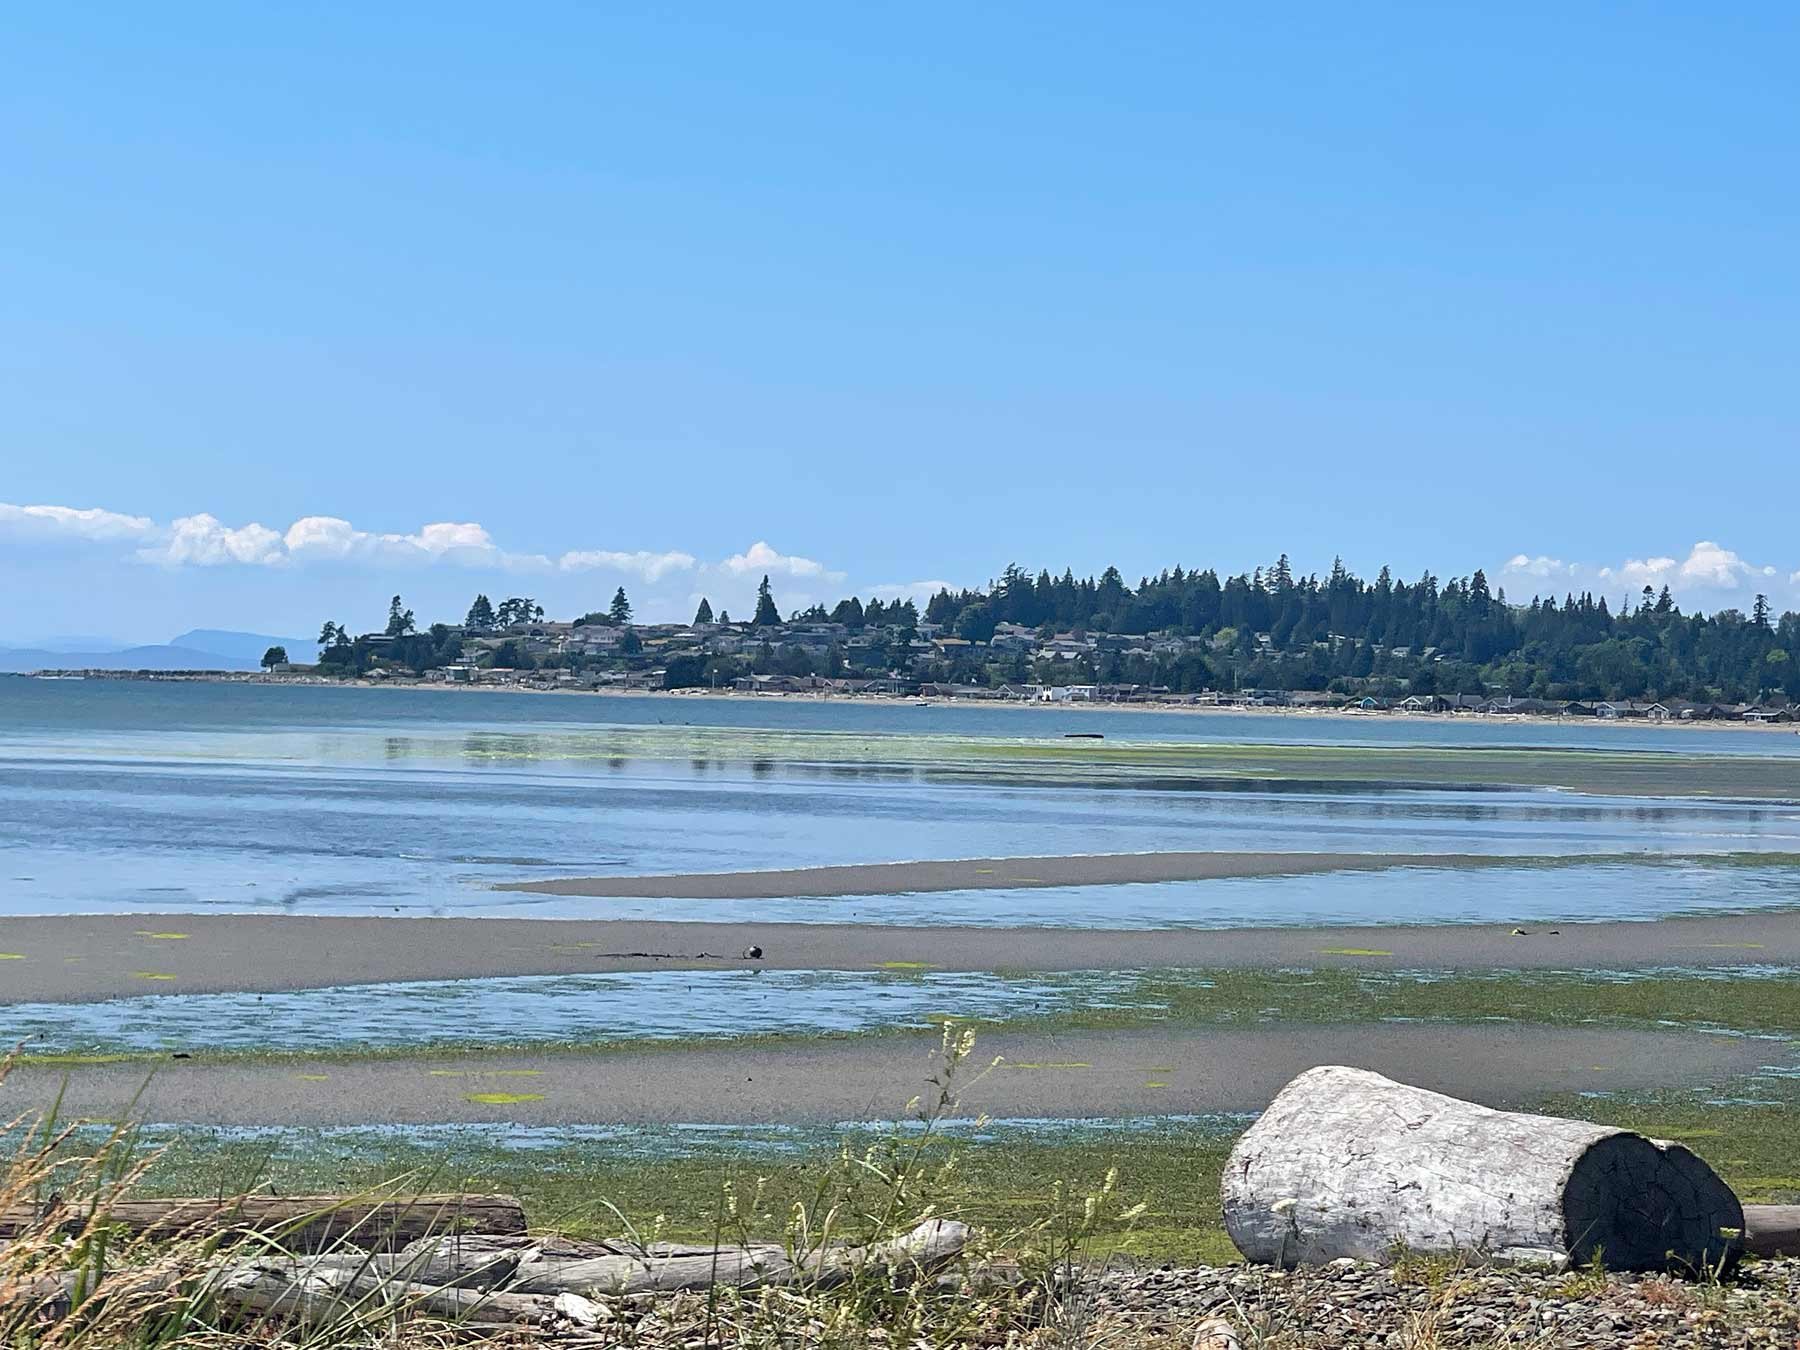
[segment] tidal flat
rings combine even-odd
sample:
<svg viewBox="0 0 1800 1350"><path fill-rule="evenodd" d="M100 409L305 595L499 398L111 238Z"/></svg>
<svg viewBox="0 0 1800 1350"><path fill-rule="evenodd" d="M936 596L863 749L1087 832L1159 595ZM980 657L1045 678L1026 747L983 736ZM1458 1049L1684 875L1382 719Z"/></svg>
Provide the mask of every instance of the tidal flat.
<svg viewBox="0 0 1800 1350"><path fill-rule="evenodd" d="M84 1002L0 1005L0 1040L24 1045L26 1064L157 1061L172 1053L204 1060L392 1059L423 1052L446 1057L527 1049L575 1053L748 1044L775 1047L815 1040L927 1035L949 1022L996 1030L1057 1032L1395 1023L1514 1023L1526 1026L1692 1028L1774 1037L1800 1034L1800 970L1783 964L1738 964L1640 969L1359 970L1344 968L945 972L916 967L873 971L662 971L517 977L333 987L284 993L165 995ZM1320 955L1354 965L1394 954L1377 948L1326 947Z"/></svg>
<svg viewBox="0 0 1800 1350"><path fill-rule="evenodd" d="M1800 742L1772 733L1043 712L612 699L457 698L357 690L76 687L15 689L16 715L0 720L1 1010L41 1040L4 1089L14 1108L57 1101L74 1115L147 1119L157 1187L203 1192L257 1181L310 1190L388 1181L512 1188L550 1221L604 1233L666 1213L674 1231L702 1235L727 1177L798 1197L846 1147L868 1147L927 1073L945 1019L969 1020L997 1066L967 1093L967 1114L998 1117L927 1145L961 1159L951 1203L996 1222L1120 1166L1124 1186L1149 1203L1140 1250L1214 1254L1217 1170L1237 1126L1293 1073L1322 1060L1357 1063L1496 1104L1619 1116L1661 1135L1687 1134L1753 1199L1788 1199L1800 936ZM728 875L938 859L1175 855L1269 854L1258 875L1071 885L977 874L951 891L706 898L563 896L496 890L497 883L577 876ZM1280 857L1304 852L1351 860L1310 875L1282 874Z"/></svg>
<svg viewBox="0 0 1800 1350"><path fill-rule="evenodd" d="M1138 1260L1235 1261L1217 1212L1219 1173L1244 1119L1163 1117L1149 1120L966 1121L943 1127L921 1142L916 1129L873 1125L728 1133L674 1125L636 1132L604 1130L594 1137L567 1130L541 1135L513 1126L396 1130L240 1130L150 1126L135 1136L138 1153L156 1156L143 1184L146 1194L201 1194L264 1187L293 1194L394 1187L402 1194L460 1188L511 1192L545 1228L596 1237L661 1231L674 1238L710 1239L728 1208L727 1187L739 1197L761 1192L775 1232L791 1203L810 1201L847 1157L880 1159L895 1147L917 1147L943 1170L936 1198L942 1210L1004 1234L1046 1212L1059 1195L1079 1197L1096 1189L1117 1168L1119 1197L1147 1209L1132 1225L1108 1227L1100 1247ZM1754 1105L1687 1092L1608 1095L1590 1092L1537 1099L1532 1108L1681 1140L1704 1156L1748 1203L1800 1203L1800 1091L1793 1082L1760 1088Z"/></svg>

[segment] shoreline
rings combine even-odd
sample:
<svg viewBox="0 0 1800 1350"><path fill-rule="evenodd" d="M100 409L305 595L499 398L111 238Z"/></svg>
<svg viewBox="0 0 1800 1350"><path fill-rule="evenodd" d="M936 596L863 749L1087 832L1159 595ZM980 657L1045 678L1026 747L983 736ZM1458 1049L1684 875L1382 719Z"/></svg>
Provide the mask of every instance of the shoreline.
<svg viewBox="0 0 1800 1350"><path fill-rule="evenodd" d="M1336 708L1195 705L1155 702L1146 703L931 699L922 702L933 709L1003 710L1040 713L1117 714L1136 713L1249 716L1363 722L1387 722L1480 727L1520 726L1727 733L1735 732L1791 736L1800 735L1800 728L1787 724L1710 720L1703 721L1582 718L1521 714L1383 712ZM41 672L2 672L0 678L78 678L84 682L193 683L470 694L678 700L699 699L765 704L786 703L856 706L919 706L919 695L798 693L763 694L702 688L633 690L540 688L525 684L455 684L442 681L332 680L303 676L277 676L254 672L72 672L66 677L48 670Z"/></svg>
<svg viewBox="0 0 1800 1350"><path fill-rule="evenodd" d="M1800 910L1781 910L1581 923L1535 923L1519 935L1509 923L1300 927L1132 929L864 926L852 922L785 924L519 918L407 918L218 914L129 914L6 918L6 960L0 961L0 1003L61 1002L179 994L280 992L344 986L537 975L605 974L657 970L830 970L892 973L897 979L921 972L1029 972L1206 969L1491 970L1700 968L1744 965L1800 966ZM760 961L742 955L752 944L764 949Z"/></svg>

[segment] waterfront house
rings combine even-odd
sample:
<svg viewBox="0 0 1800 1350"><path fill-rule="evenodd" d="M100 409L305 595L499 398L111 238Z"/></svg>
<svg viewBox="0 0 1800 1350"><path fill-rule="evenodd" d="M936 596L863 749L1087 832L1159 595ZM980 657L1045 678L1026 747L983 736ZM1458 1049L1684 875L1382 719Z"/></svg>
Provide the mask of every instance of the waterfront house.
<svg viewBox="0 0 1800 1350"><path fill-rule="evenodd" d="M1509 696L1487 700L1478 710L1489 715L1557 716L1566 714L1566 705L1561 702L1530 698L1517 698Z"/></svg>

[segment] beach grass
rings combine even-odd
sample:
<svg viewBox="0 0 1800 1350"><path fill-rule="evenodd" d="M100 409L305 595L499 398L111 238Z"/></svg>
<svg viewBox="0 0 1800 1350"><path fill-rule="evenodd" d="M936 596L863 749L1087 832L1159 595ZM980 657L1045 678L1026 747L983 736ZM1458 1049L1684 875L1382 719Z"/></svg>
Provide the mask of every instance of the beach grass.
<svg viewBox="0 0 1800 1350"><path fill-rule="evenodd" d="M881 1141L879 1130L860 1128L789 1133L774 1147L755 1141L680 1153L694 1141L670 1139L668 1153L644 1143L544 1142L521 1148L485 1139L411 1138L402 1130L348 1143L341 1132L286 1131L279 1143L195 1128L170 1134L139 1188L143 1194L208 1194L260 1189L289 1193L368 1190L402 1178L418 1189L499 1191L519 1195L536 1225L577 1235L617 1236L623 1220L644 1230L659 1223L674 1238L701 1239L714 1230L724 1194L760 1185L776 1211L814 1190L822 1173ZM981 1135L943 1134L925 1145L934 1162L955 1158L954 1180L942 1197L946 1212L999 1232L1017 1227L1048 1206L1058 1190L1094 1188L1116 1168L1120 1197L1144 1208L1134 1222L1097 1233L1099 1250L1140 1261L1208 1264L1235 1259L1217 1207L1220 1172L1242 1121L1168 1119L1140 1128L1113 1131L1078 1122L1020 1130L998 1125ZM1704 1157L1748 1203L1800 1203L1800 1083L1756 1078L1721 1093L1586 1094L1544 1099L1531 1108L1680 1140Z"/></svg>

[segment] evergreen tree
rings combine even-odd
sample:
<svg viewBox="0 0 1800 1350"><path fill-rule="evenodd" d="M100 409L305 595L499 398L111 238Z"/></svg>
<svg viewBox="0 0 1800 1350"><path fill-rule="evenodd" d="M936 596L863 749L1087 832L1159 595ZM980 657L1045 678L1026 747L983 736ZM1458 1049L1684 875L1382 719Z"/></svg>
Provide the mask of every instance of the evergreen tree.
<svg viewBox="0 0 1800 1350"><path fill-rule="evenodd" d="M723 625L729 625L731 621L728 611L722 610L719 617L719 622Z"/></svg>
<svg viewBox="0 0 1800 1350"><path fill-rule="evenodd" d="M759 585L757 596L757 606L752 623L756 626L779 626L781 622L780 616L772 597L769 577L765 574Z"/></svg>
<svg viewBox="0 0 1800 1350"><path fill-rule="evenodd" d="M317 643L322 650L335 645L341 632L340 626L334 622L328 621L323 624Z"/></svg>
<svg viewBox="0 0 1800 1350"><path fill-rule="evenodd" d="M396 594L391 599L388 619L385 631L388 637L401 637L415 632L415 622L413 612L403 607L401 595Z"/></svg>
<svg viewBox="0 0 1800 1350"><path fill-rule="evenodd" d="M545 612L542 606L530 597L510 597L499 604L496 616L498 625L503 629L517 624L528 624L542 620Z"/></svg>
<svg viewBox="0 0 1800 1350"><path fill-rule="evenodd" d="M465 627L469 632L484 633L492 630L496 622L496 615L492 604L486 594L478 594L470 606L465 619Z"/></svg>
<svg viewBox="0 0 1800 1350"><path fill-rule="evenodd" d="M268 647L261 659L261 666L265 669L271 669L277 665L287 664L289 659L286 647L279 645Z"/></svg>
<svg viewBox="0 0 1800 1350"><path fill-rule="evenodd" d="M609 608L609 618L614 626L624 626L630 623L632 615L632 608L624 590L621 585L616 591Z"/></svg>
<svg viewBox="0 0 1800 1350"><path fill-rule="evenodd" d="M714 622L713 613L708 598L702 597L693 620L693 625L709 625Z"/></svg>

